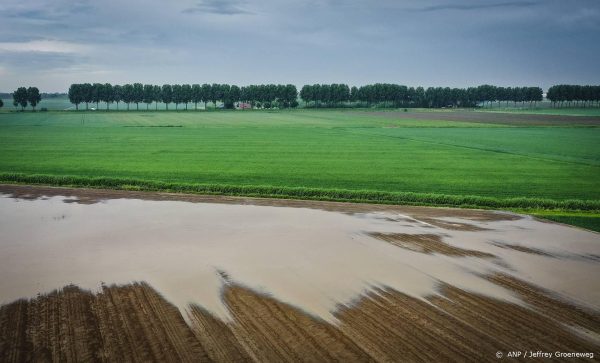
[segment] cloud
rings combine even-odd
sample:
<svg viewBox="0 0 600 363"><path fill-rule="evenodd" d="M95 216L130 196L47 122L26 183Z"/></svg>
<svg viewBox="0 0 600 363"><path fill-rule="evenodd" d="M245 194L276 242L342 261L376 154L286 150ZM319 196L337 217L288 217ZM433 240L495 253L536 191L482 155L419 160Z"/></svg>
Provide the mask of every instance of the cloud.
<svg viewBox="0 0 600 363"><path fill-rule="evenodd" d="M429 12L449 10L464 11L468 11L484 9L500 8L513 7L529 7L534 6L539 4L537 2L529 1L510 1L506 2L489 3L487 4L483 3L461 4L442 4L429 6L415 9L411 9L412 11Z"/></svg>
<svg viewBox="0 0 600 363"><path fill-rule="evenodd" d="M223 15L253 14L253 13L239 6L243 3L237 0L203 0L192 7L184 9L183 12L188 14L197 13L207 13Z"/></svg>
<svg viewBox="0 0 600 363"><path fill-rule="evenodd" d="M0 52L29 52L52 53L85 53L89 47L75 43L57 40L51 40L46 39L42 40L33 40L22 42L0 42Z"/></svg>

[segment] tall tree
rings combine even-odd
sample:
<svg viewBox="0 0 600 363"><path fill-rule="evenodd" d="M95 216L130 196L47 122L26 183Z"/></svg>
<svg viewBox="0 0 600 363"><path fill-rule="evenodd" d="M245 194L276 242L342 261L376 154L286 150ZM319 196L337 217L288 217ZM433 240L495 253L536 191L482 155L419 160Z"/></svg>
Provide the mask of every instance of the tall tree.
<svg viewBox="0 0 600 363"><path fill-rule="evenodd" d="M113 86L109 83L105 83L102 88L101 100L106 103L106 109L108 112L110 103L114 102L114 97Z"/></svg>
<svg viewBox="0 0 600 363"><path fill-rule="evenodd" d="M229 102L234 103L239 102L241 97L241 89L236 85L231 85L230 90L229 88L228 100Z"/></svg>
<svg viewBox="0 0 600 363"><path fill-rule="evenodd" d="M36 87L29 87L27 90L27 99L33 110L35 110L36 105L40 102L42 98L40 94L39 89Z"/></svg>
<svg viewBox="0 0 600 363"><path fill-rule="evenodd" d="M101 101L102 97L103 89L103 85L99 83L94 83L91 88L91 100L96 103L96 109L100 108L99 107L99 102Z"/></svg>
<svg viewBox="0 0 600 363"><path fill-rule="evenodd" d="M21 106L22 112L27 105L28 101L28 99L27 88L23 87L19 87L16 91L13 92L13 102Z"/></svg>
<svg viewBox="0 0 600 363"><path fill-rule="evenodd" d="M186 111L188 107L188 103L191 102L192 96L192 90L190 85L188 84L183 84L181 87L181 100L185 105L185 109Z"/></svg>
<svg viewBox="0 0 600 363"><path fill-rule="evenodd" d="M116 104L118 111L119 107L119 104L122 100L123 102L123 87L120 85L115 85L112 87L113 99Z"/></svg>
<svg viewBox="0 0 600 363"><path fill-rule="evenodd" d="M153 85L147 84L143 86L143 101L147 106L147 110L149 109L149 105L153 102L154 98L154 89Z"/></svg>
<svg viewBox="0 0 600 363"><path fill-rule="evenodd" d="M136 83L133 85L132 96L132 102L136 103L136 110L139 110L139 102L143 102L144 96L144 86L140 83Z"/></svg>
<svg viewBox="0 0 600 363"><path fill-rule="evenodd" d="M153 88L153 100L155 103L155 110L158 110L158 104L161 100L161 87L157 85L154 85Z"/></svg>
<svg viewBox="0 0 600 363"><path fill-rule="evenodd" d="M173 103L173 93L172 86L168 84L166 84L162 86L161 95L162 102L166 104L166 108L168 111L168 106L172 101Z"/></svg>
<svg viewBox="0 0 600 363"><path fill-rule="evenodd" d="M86 110L90 109L89 108L89 103L94 101L93 100L93 88L92 84L88 83L85 83L81 85L82 99L82 101L86 103Z"/></svg>
<svg viewBox="0 0 600 363"><path fill-rule="evenodd" d="M77 110L80 103L83 101L82 96L81 88L81 84L71 84L71 85L68 91L68 97L71 103L75 104Z"/></svg>
<svg viewBox="0 0 600 363"><path fill-rule="evenodd" d="M175 103L176 109L177 111L178 107L178 104L182 103L183 96L182 95L182 86L178 84L174 84L176 85L172 85L172 95L173 103Z"/></svg>
<svg viewBox="0 0 600 363"><path fill-rule="evenodd" d="M125 84L122 88L122 98L123 102L125 102L127 106L127 110L129 110L130 105L134 100L134 86L130 84Z"/></svg>
<svg viewBox="0 0 600 363"><path fill-rule="evenodd" d="M206 111L207 102L208 102L212 99L211 96L212 93L210 84L204 84L201 86L202 90L202 100L204 104L204 108Z"/></svg>
<svg viewBox="0 0 600 363"><path fill-rule="evenodd" d="M196 111L197 109L197 104L202 101L203 96L202 93L202 87L198 84L193 84L191 87L191 100L194 104L195 108Z"/></svg>

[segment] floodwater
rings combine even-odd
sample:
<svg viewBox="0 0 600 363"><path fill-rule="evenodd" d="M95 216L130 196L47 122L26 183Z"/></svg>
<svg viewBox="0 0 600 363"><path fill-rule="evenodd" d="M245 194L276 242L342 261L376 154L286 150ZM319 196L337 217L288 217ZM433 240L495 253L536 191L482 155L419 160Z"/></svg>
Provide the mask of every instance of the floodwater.
<svg viewBox="0 0 600 363"><path fill-rule="evenodd" d="M71 197L55 196L33 199L20 199L8 194L0 195L0 305L72 284L96 291L103 284L124 284L136 281L146 281L184 313L190 304L198 304L225 321L232 318L221 298L224 283L233 282L270 295L281 301L335 324L334 312L342 305L350 306L377 287L394 289L421 300L437 294L442 283L514 304L525 305L516 294L490 281L488 277L495 273L503 273L548 290L560 298L599 311L600 304L600 235L589 231L535 220L526 216L518 216L470 219L463 217L425 217L392 211L354 212L292 207L220 203L130 199L107 199L94 203L79 203ZM449 246L455 251L479 251L479 254L465 253L426 252L411 241L411 235L440 237L438 242ZM402 242L392 243L376 236L383 235L402 236Z"/></svg>

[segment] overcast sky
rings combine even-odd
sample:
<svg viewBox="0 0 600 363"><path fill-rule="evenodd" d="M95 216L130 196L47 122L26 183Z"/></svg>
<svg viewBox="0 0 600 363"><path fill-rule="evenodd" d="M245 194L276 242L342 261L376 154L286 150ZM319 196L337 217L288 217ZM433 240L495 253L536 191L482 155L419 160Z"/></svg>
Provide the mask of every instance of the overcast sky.
<svg viewBox="0 0 600 363"><path fill-rule="evenodd" d="M73 82L148 83L227 83L243 85L254 83L345 83L356 85L378 82L398 83L413 86L468 86L489 83L500 85L539 85L545 88L556 83L600 84L600 0L467 0L445 1L355 0L102 0L1 0L0 5L0 91L11 91L22 85L35 85L46 92L65 91Z"/></svg>

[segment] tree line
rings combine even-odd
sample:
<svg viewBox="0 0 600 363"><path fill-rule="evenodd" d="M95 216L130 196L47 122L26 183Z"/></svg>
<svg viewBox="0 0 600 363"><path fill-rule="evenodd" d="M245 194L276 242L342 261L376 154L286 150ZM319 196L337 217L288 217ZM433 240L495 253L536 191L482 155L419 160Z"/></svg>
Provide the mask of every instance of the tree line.
<svg viewBox="0 0 600 363"><path fill-rule="evenodd" d="M422 107L429 108L452 107L472 107L500 102L528 103L543 101L543 90L538 87L500 87L489 85L484 85L466 88L430 87L426 89L422 87L409 87L404 85L380 83L358 87L350 87L345 84L316 84L303 86L300 92L300 96L306 103L308 107L338 107L349 102L359 106L402 107Z"/></svg>
<svg viewBox="0 0 600 363"><path fill-rule="evenodd" d="M170 104L174 104L176 109L183 103L187 111L188 103L193 103L196 110L199 103L204 103L204 108L210 101L216 109L217 102L222 102L225 108L234 108L236 102L244 102L252 107L269 108L276 106L283 108L298 107L296 86L290 84L286 85L252 85L240 87L236 85L222 84L192 84L174 85L166 84L162 86L138 83L121 85L83 83L71 85L68 92L69 101L79 109L80 104L85 103L88 110L90 103L96 103L97 109L100 102L105 102L107 111L111 103L116 103L117 110L120 102L126 103L128 111L131 104L135 104L138 111L140 103L145 103L148 110L150 104L155 103L155 109L158 109L158 103L164 103L167 110Z"/></svg>
<svg viewBox="0 0 600 363"><path fill-rule="evenodd" d="M40 103L42 98L38 88L36 87L20 87L12 93L13 101L13 105L16 107L21 106L21 110L24 110L28 105L31 105L33 110L35 110L35 107ZM2 108L3 103L0 106Z"/></svg>
<svg viewBox="0 0 600 363"><path fill-rule="evenodd" d="M551 101L553 107L563 107L565 103L569 106L573 105L577 107L581 105L584 107L593 106L595 102L596 107L600 106L600 86L582 85L555 85L550 87L547 93L547 99Z"/></svg>
<svg viewBox="0 0 600 363"><path fill-rule="evenodd" d="M197 110L198 103L203 103L205 109L208 102L216 108L218 102L223 103L223 108L234 108L236 103L242 108L296 108L298 95L305 103L305 107L417 107L430 108L453 107L471 107L500 105L504 102L507 107L511 101L514 105L527 103L531 106L543 100L543 90L539 87L500 87L491 85L463 88L437 87L411 87L397 84L379 83L350 88L347 84L316 84L303 86L299 93L294 85L269 84L242 86L223 84L195 84L155 85L138 83L121 85L94 83L71 84L68 93L68 97L78 110L81 103L85 104L88 110L90 102L98 108L100 102L106 103L106 110L115 102L118 110L121 102L126 103L128 111L133 103L139 111L140 103L145 104L147 110L153 102L158 110L158 103L164 103L167 110L173 103L176 110L183 104L186 110L191 102ZM582 85L553 85L548 91L546 97L551 102L553 107L573 106L578 107L600 106L600 86ZM12 93L13 105L23 110L30 104L34 111L44 95L48 97L57 95L40 94L38 87L20 87ZM4 105L0 99L0 108Z"/></svg>

